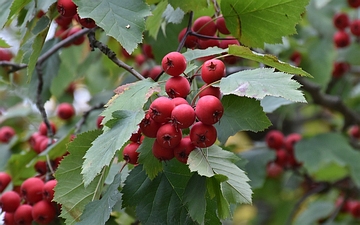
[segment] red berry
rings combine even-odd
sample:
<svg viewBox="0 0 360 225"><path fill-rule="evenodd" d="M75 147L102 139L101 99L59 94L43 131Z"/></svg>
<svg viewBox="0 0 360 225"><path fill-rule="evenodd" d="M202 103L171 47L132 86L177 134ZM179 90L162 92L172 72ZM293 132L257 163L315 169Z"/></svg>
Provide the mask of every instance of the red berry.
<svg viewBox="0 0 360 225"><path fill-rule="evenodd" d="M139 148L140 144L138 143L136 143L132 142L125 146L123 150L123 159L129 163L132 164L136 164L138 163L138 159L139 153L135 151Z"/></svg>
<svg viewBox="0 0 360 225"><path fill-rule="evenodd" d="M175 148L180 142L182 138L182 132L180 129L176 129L176 127L172 124L168 123L161 126L158 131L156 137L157 143L164 148Z"/></svg>
<svg viewBox="0 0 360 225"><path fill-rule="evenodd" d="M14 213L14 219L16 224L19 225L31 225L33 220L32 213L32 206L27 204L22 204L24 205L20 205Z"/></svg>
<svg viewBox="0 0 360 225"><path fill-rule="evenodd" d="M149 73L147 77L150 77L151 79L156 80L158 78L162 71L162 67L159 65L157 65L153 67L149 70Z"/></svg>
<svg viewBox="0 0 360 225"><path fill-rule="evenodd" d="M266 171L268 177L272 178L276 178L280 176L283 172L283 167L274 162L269 162L271 163L267 164Z"/></svg>
<svg viewBox="0 0 360 225"><path fill-rule="evenodd" d="M168 74L172 76L178 76L184 72L186 68L186 65L187 63L185 58L181 53L177 52L171 52L169 53L163 57L162 62L161 64L164 71Z"/></svg>
<svg viewBox="0 0 360 225"><path fill-rule="evenodd" d="M12 127L8 126L4 126L0 128L0 142L4 143L8 143L15 134L15 131Z"/></svg>
<svg viewBox="0 0 360 225"><path fill-rule="evenodd" d="M57 215L55 207L49 202L44 200L42 200L33 205L32 212L32 217L34 221L42 225L46 225L48 224L55 219L56 215Z"/></svg>
<svg viewBox="0 0 360 225"><path fill-rule="evenodd" d="M349 16L345 13L338 13L334 15L333 19L333 23L336 28L340 30L342 30L349 26L350 22Z"/></svg>
<svg viewBox="0 0 360 225"><path fill-rule="evenodd" d="M276 157L275 162L280 166L285 167L287 165L288 161L288 153L285 151L286 150L281 148L276 150Z"/></svg>
<svg viewBox="0 0 360 225"><path fill-rule="evenodd" d="M53 179L54 180L50 180L45 183L43 187L43 200L45 200L49 202L51 202L53 200L54 194L54 189L57 183L57 180Z"/></svg>
<svg viewBox="0 0 360 225"><path fill-rule="evenodd" d="M175 107L181 104L188 104L187 100L183 98L179 97L176 97L172 99L173 104L174 102Z"/></svg>
<svg viewBox="0 0 360 225"><path fill-rule="evenodd" d="M152 50L152 46L148 44L143 44L142 46L142 50L144 54L147 58L154 59L153 51Z"/></svg>
<svg viewBox="0 0 360 225"><path fill-rule="evenodd" d="M31 147L32 145L32 148L37 154L41 153L44 149L46 149L47 146L49 141L48 142L48 137L43 135L38 135L40 136L36 136L33 141ZM47 141L44 141L45 140ZM45 142L47 143L44 143Z"/></svg>
<svg viewBox="0 0 360 225"><path fill-rule="evenodd" d="M216 59L212 59L204 62L201 69L201 76L204 82L208 84L212 83L221 79L225 74L225 67L224 63L220 60Z"/></svg>
<svg viewBox="0 0 360 225"><path fill-rule="evenodd" d="M358 125L354 125L350 127L349 130L349 135L353 138L357 139L360 138L360 127Z"/></svg>
<svg viewBox="0 0 360 225"><path fill-rule="evenodd" d="M192 48L191 49L196 47L198 42L198 38L197 37L192 35L188 35L186 38L184 45L184 47L188 48ZM183 28L185 29L182 29L178 36L178 38L179 44L181 42L186 32L187 28Z"/></svg>
<svg viewBox="0 0 360 225"><path fill-rule="evenodd" d="M229 45L240 45L239 41L235 39L233 39L234 37L232 36L228 36L226 37L230 39L221 40L220 43L219 47L223 49L225 49L229 47Z"/></svg>
<svg viewBox="0 0 360 225"><path fill-rule="evenodd" d="M206 49L210 47L219 47L220 45L220 44L219 40L215 39L199 39L198 42L198 48L201 49Z"/></svg>
<svg viewBox="0 0 360 225"><path fill-rule="evenodd" d="M190 137L188 136L183 138L182 138L178 146L174 148L174 152L175 158L181 162L186 164L187 162L188 157L191 152L192 151L196 148L195 147L191 141Z"/></svg>
<svg viewBox="0 0 360 225"><path fill-rule="evenodd" d="M205 124L210 125L217 123L221 118L224 112L224 110L223 106L221 102L217 97L211 95L208 95L201 97L196 104L195 110L196 116L201 122Z"/></svg>
<svg viewBox="0 0 360 225"><path fill-rule="evenodd" d="M347 1L349 5L350 6L354 8L356 8L360 6L360 0L347 0Z"/></svg>
<svg viewBox="0 0 360 225"><path fill-rule="evenodd" d="M57 9L60 14L61 15L65 17L73 17L77 12L77 6L71 1L73 0L58 0L57 3Z"/></svg>
<svg viewBox="0 0 360 225"><path fill-rule="evenodd" d="M155 122L160 123L164 123L169 121L171 117L171 113L175 106L171 99L166 97L161 96L154 100L150 105L149 110L149 114L150 116Z"/></svg>
<svg viewBox="0 0 360 225"><path fill-rule="evenodd" d="M162 146L155 140L152 147L152 152L154 156L158 159L162 161L171 160L173 157L174 159L174 153L173 149L165 148Z"/></svg>
<svg viewBox="0 0 360 225"><path fill-rule="evenodd" d="M296 51L294 51L290 56L290 61L294 63L295 66L299 66L301 62L302 58L302 56L300 52Z"/></svg>
<svg viewBox="0 0 360 225"><path fill-rule="evenodd" d="M350 37L348 33L344 31L340 30L338 31L334 34L333 39L334 42L336 47L341 48L345 47L349 45L351 40L350 41Z"/></svg>
<svg viewBox="0 0 360 225"><path fill-rule="evenodd" d="M4 214L4 218L3 222L4 220L4 225L18 225L15 223L14 214L15 213L11 213L5 212Z"/></svg>
<svg viewBox="0 0 360 225"><path fill-rule="evenodd" d="M104 118L104 116L98 116L97 119L96 124L98 129L101 129L103 127L102 122Z"/></svg>
<svg viewBox="0 0 360 225"><path fill-rule="evenodd" d="M350 212L352 216L356 218L360 218L360 201L352 201L349 207Z"/></svg>
<svg viewBox="0 0 360 225"><path fill-rule="evenodd" d="M357 20L352 21L350 25L350 30L352 34L356 36L360 36L360 19L355 19Z"/></svg>
<svg viewBox="0 0 360 225"><path fill-rule="evenodd" d="M226 26L225 20L223 16L221 16L216 19L216 24L217 30L221 33L226 35L230 34L230 32Z"/></svg>
<svg viewBox="0 0 360 225"><path fill-rule="evenodd" d="M178 76L176 77L172 77L167 80L165 84L165 90L169 97L172 98L179 97L186 98L186 97L190 92L190 84L188 80L184 77L182 76Z"/></svg>
<svg viewBox="0 0 360 225"><path fill-rule="evenodd" d="M199 90L199 96L200 98L205 96L207 95L211 95L218 98L219 100L221 97L221 92L219 87L215 87L210 85L204 84Z"/></svg>
<svg viewBox="0 0 360 225"><path fill-rule="evenodd" d="M6 48L0 48L0 61L12 61L10 60L14 57L13 56L10 50Z"/></svg>
<svg viewBox="0 0 360 225"><path fill-rule="evenodd" d="M161 124L156 122L151 118L149 114L146 114L144 119L143 119L139 125L141 132L146 136L151 138L155 138L158 130L160 128Z"/></svg>
<svg viewBox="0 0 360 225"><path fill-rule="evenodd" d="M67 34L67 37L69 37L82 30L82 28L78 27L74 27L70 28L70 29ZM81 45L85 40L85 36L83 35L79 37L74 40L73 40L72 44L77 45Z"/></svg>
<svg viewBox="0 0 360 225"><path fill-rule="evenodd" d="M8 191L4 193L3 193L1 197L0 198L0 205L2 210L6 212L10 212L11 213L16 211L16 210L20 205L21 200L20 196L17 192L13 191Z"/></svg>
<svg viewBox="0 0 360 225"><path fill-rule="evenodd" d="M346 62L334 62L333 66L332 75L335 78L339 78L343 76L350 68L350 65Z"/></svg>
<svg viewBox="0 0 360 225"><path fill-rule="evenodd" d="M140 143L141 138L142 136L140 128L139 128L137 132L132 133L131 138L130 136L130 141L136 143Z"/></svg>
<svg viewBox="0 0 360 225"><path fill-rule="evenodd" d="M135 56L135 59L134 59L137 66L142 66L143 64L146 60L146 58L144 54L139 54Z"/></svg>
<svg viewBox="0 0 360 225"><path fill-rule="evenodd" d="M212 125L207 125L201 122L197 122L191 127L190 132L190 137L191 141L196 147L205 148L210 146L214 144L217 138L217 133L216 128Z"/></svg>
<svg viewBox="0 0 360 225"><path fill-rule="evenodd" d="M42 135L47 136L47 127L45 123L44 122L41 122L40 126L39 124L39 133ZM52 129L52 133L55 134L57 129L56 130L56 126L54 122L50 121L49 121L51 129Z"/></svg>
<svg viewBox="0 0 360 225"><path fill-rule="evenodd" d="M265 137L266 142L269 148L276 149L278 149L282 147L284 143L284 134L280 131L276 130L272 130L268 132Z"/></svg>
<svg viewBox="0 0 360 225"><path fill-rule="evenodd" d="M31 177L27 179L21 184L20 190L21 188L21 194L23 197L28 203L33 204L41 200L42 200L43 194L44 181L42 179L35 177Z"/></svg>
<svg viewBox="0 0 360 225"><path fill-rule="evenodd" d="M185 104L181 104L177 106L172 110L171 117L172 122L176 128L185 129L185 128L189 128L195 121L196 116L193 107L192 107L187 103Z"/></svg>
<svg viewBox="0 0 360 225"><path fill-rule="evenodd" d="M47 162L45 161L37 161L34 166L36 172L37 172L41 175L45 175L47 171Z"/></svg>
<svg viewBox="0 0 360 225"><path fill-rule="evenodd" d="M198 33L198 34L210 36L214 36L216 34L217 28L215 23L211 17L209 16L201 16L195 20L192 27L193 31Z"/></svg>
<svg viewBox="0 0 360 225"><path fill-rule="evenodd" d="M82 27L88 28L90 29L96 27L96 24L94 20L90 18L79 18L81 17L77 14L76 13L75 18Z"/></svg>
<svg viewBox="0 0 360 225"><path fill-rule="evenodd" d="M11 177L8 173L4 172L0 172L0 193L4 191L11 181L12 180Z"/></svg>
<svg viewBox="0 0 360 225"><path fill-rule="evenodd" d="M67 30L67 29L71 23L72 21L72 17L66 17L59 15L61 16L58 16L55 20L55 21L59 26L63 28L63 30Z"/></svg>
<svg viewBox="0 0 360 225"><path fill-rule="evenodd" d="M294 150L294 146L297 142L301 140L302 138L301 134L295 133L294 133L287 135L285 138L284 143L285 149L289 152L293 152Z"/></svg>
<svg viewBox="0 0 360 225"><path fill-rule="evenodd" d="M63 120L68 120L72 118L75 114L75 110L72 104L65 102L60 104L59 104L57 108L57 112L56 112L58 117Z"/></svg>

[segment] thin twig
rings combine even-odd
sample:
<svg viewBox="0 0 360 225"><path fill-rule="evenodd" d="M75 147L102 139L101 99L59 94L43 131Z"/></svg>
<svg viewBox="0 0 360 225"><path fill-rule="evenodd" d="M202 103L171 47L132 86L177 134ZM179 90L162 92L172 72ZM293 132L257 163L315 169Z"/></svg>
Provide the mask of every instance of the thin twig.
<svg viewBox="0 0 360 225"><path fill-rule="evenodd" d="M27 64L19 64L7 61L0 61L0 67L11 67L9 71L7 72L10 73L23 69L27 67Z"/></svg>
<svg viewBox="0 0 360 225"><path fill-rule="evenodd" d="M75 129L74 133L76 134L80 132L81 128L85 123L88 117L92 111L103 108L105 104L98 104L94 106L93 106L88 110L85 112L84 113L82 117L77 123L75 127Z"/></svg>
<svg viewBox="0 0 360 225"><path fill-rule="evenodd" d="M186 32L185 33L177 48L177 52L181 52L180 51L184 46L185 42L187 38L187 37L191 31L192 22L193 18L193 11L190 11L189 16L189 18Z"/></svg>

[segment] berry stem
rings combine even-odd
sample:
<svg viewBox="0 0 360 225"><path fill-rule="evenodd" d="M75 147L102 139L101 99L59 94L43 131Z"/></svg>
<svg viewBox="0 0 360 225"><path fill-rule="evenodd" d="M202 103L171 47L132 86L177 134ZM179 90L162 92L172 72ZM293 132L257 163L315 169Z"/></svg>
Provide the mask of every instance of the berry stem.
<svg viewBox="0 0 360 225"><path fill-rule="evenodd" d="M191 106L194 107L196 102L196 100L202 91L203 91L209 87L215 84L220 83L220 80L213 82L209 84L208 84L194 96L191 102Z"/></svg>

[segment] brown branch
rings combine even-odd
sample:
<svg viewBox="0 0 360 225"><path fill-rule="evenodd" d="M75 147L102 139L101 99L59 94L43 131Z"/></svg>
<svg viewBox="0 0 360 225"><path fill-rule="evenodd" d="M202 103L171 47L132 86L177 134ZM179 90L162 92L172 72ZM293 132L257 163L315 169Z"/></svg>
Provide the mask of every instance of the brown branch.
<svg viewBox="0 0 360 225"><path fill-rule="evenodd" d="M92 49L97 48L103 53L112 61L117 65L122 68L124 69L133 75L138 79L140 80L144 80L145 78L131 66L128 65L116 57L116 53L113 51L107 46L95 38L95 32L96 31L92 30L88 33L88 36L90 43Z"/></svg>
<svg viewBox="0 0 360 225"><path fill-rule="evenodd" d="M17 64L12 62L6 61L0 61L0 67L10 67L10 70L7 72L10 73L23 69L27 67L27 64Z"/></svg>
<svg viewBox="0 0 360 225"><path fill-rule="evenodd" d="M81 128L85 123L88 117L92 111L103 108L105 104L98 104L94 106L93 106L88 110L85 112L84 113L82 117L78 122L75 127L75 129L74 133L76 134L80 132Z"/></svg>

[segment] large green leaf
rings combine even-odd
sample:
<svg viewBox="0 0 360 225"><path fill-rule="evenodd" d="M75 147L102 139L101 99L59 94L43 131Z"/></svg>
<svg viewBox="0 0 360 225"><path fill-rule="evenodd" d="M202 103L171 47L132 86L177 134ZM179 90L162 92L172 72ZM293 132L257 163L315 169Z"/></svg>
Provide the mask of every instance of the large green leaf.
<svg viewBox="0 0 360 225"><path fill-rule="evenodd" d="M12 181L14 185L21 185L22 182L29 177L34 176L36 173L33 166L30 166L32 161L37 157L37 154L33 151L28 151L23 153L17 154L12 154L10 158L7 163L7 169L10 173L12 178Z"/></svg>
<svg viewBox="0 0 360 225"><path fill-rule="evenodd" d="M106 191L103 195L100 200L96 200L91 202L86 206L84 211L80 219L82 220L76 225L88 225L90 224L103 225L109 220L112 209L117 202L121 200L121 194L118 189L120 185L121 179L121 174L117 174L114 179L113 183L108 187Z"/></svg>
<svg viewBox="0 0 360 225"><path fill-rule="evenodd" d="M54 202L55 201L62 205L62 211L60 216L66 220L66 224L74 224L79 221L82 213L88 203L98 198L99 193L97 192L101 191L102 185L104 179L103 174L99 175L86 187L84 186L84 182L82 181L81 168L85 153L91 145L91 142L102 132L99 130L95 130L90 132L80 134L69 144L68 149L70 154L65 157L61 162L55 174L58 183L55 190Z"/></svg>
<svg viewBox="0 0 360 225"><path fill-rule="evenodd" d="M221 101L223 105L224 109L224 113L219 123L215 124L216 129L217 127L219 141L224 144L229 137L235 134L240 131L244 130L257 132L258 131L262 131L271 125L270 121L267 117L260 105L260 102L255 99L233 95L224 95Z"/></svg>
<svg viewBox="0 0 360 225"><path fill-rule="evenodd" d="M106 125L112 128L108 129L93 141L92 146L89 148L84 157L85 159L83 164L82 169L83 178L85 186L89 185L92 181L102 170L104 166L109 166L115 154L130 138L132 133L138 129L138 125L143 118L145 113L141 110L135 111L124 110L114 111L113 116L115 118L111 120L106 123Z"/></svg>
<svg viewBox="0 0 360 225"><path fill-rule="evenodd" d="M302 92L297 90L301 85L291 78L291 75L280 72L274 72L275 69L271 68L259 68L257 69L240 71L232 74L220 80L220 89L224 95L234 94L240 96L244 96L258 99L262 99L266 96L282 97L289 100L296 102L306 102Z"/></svg>
<svg viewBox="0 0 360 225"><path fill-rule="evenodd" d="M230 54L244 58L259 62L264 64L275 68L283 72L289 73L292 74L296 74L309 77L313 77L310 74L298 67L296 67L290 64L280 61L276 56L268 54L261 54L253 51L247 47L235 45L230 45L229 48L229 54Z"/></svg>
<svg viewBox="0 0 360 225"><path fill-rule="evenodd" d="M248 183L249 180L244 171L237 167L234 163L240 159L233 153L222 149L218 146L214 145L210 147L205 149L197 149L191 152L189 156L188 163L189 167L192 172L196 172L203 176L210 177L220 175L227 178L221 183L222 191L227 200L231 203L252 203L251 197L252 193L250 185Z"/></svg>
<svg viewBox="0 0 360 225"><path fill-rule="evenodd" d="M8 17L10 13L10 9L12 4L12 1L6 0L0 0L0 6L1 4L0 11L0 28L3 28L4 26L8 21Z"/></svg>
<svg viewBox="0 0 360 225"><path fill-rule="evenodd" d="M357 185L360 186L360 179L359 175L360 171L360 153L350 146L348 140L341 135L336 133L324 133L310 138L299 141L295 146L295 154L297 159L301 162L303 162L303 167L307 169L309 174L320 180L332 181L335 176L339 179L349 174ZM327 171L330 171L332 174L326 175ZM345 173L341 171L345 170Z"/></svg>
<svg viewBox="0 0 360 225"><path fill-rule="evenodd" d="M14 0L11 6L10 10L11 10L8 18L10 18L20 11L22 9L30 2L32 1L30 0Z"/></svg>
<svg viewBox="0 0 360 225"><path fill-rule="evenodd" d="M182 1L174 0L168 0L169 4L175 9L179 7L181 9L185 12L194 11L200 10L207 7L208 5L208 1L206 0L195 0L197 1L191 0L180 0Z"/></svg>
<svg viewBox="0 0 360 225"><path fill-rule="evenodd" d="M164 171L160 173L155 179L150 180L143 169L141 163L132 170L126 180L122 191L123 195L123 206L135 206L137 217L142 224L197 224L189 215L189 211L182 201L182 197L187 184L191 176L189 169L183 164L174 159L165 163L164 166Z"/></svg>
<svg viewBox="0 0 360 225"><path fill-rule="evenodd" d="M210 47L206 49L189 49L184 53L183 54L187 61L192 61L192 60L207 56L215 55L219 55L223 53L227 53L227 49L224 49L216 47Z"/></svg>
<svg viewBox="0 0 360 225"><path fill-rule="evenodd" d="M163 167L162 163L153 155L152 151L152 147L155 140L154 138L148 138L146 137L136 152L140 152L138 161L142 164L145 171L148 176L151 180L156 177L158 173L162 171Z"/></svg>
<svg viewBox="0 0 360 225"><path fill-rule="evenodd" d="M264 43L274 44L275 43L282 43L282 37L296 33L295 25L300 21L301 17L300 15L305 11L305 7L309 2L309 0L270 0L262 1L246 0L248 1L240 0L221 0L221 11L225 19L226 24L232 35L238 38L242 44L251 47L264 47Z"/></svg>
<svg viewBox="0 0 360 225"><path fill-rule="evenodd" d="M103 28L106 33L107 34L113 37L131 54L138 44L142 42L143 35L142 34L145 29L145 17L150 16L151 14L149 7L143 0L124 0L120 1L116 0L105 0L101 1L93 0L74 0L74 2L78 7L78 12L81 17L93 19L99 27Z"/></svg>
<svg viewBox="0 0 360 225"><path fill-rule="evenodd" d="M168 4L167 1L163 1L156 5L156 7L152 13L153 15L148 17L146 20L146 28L148 31L150 36L156 39L161 26L163 20L163 16L162 15L166 8Z"/></svg>

